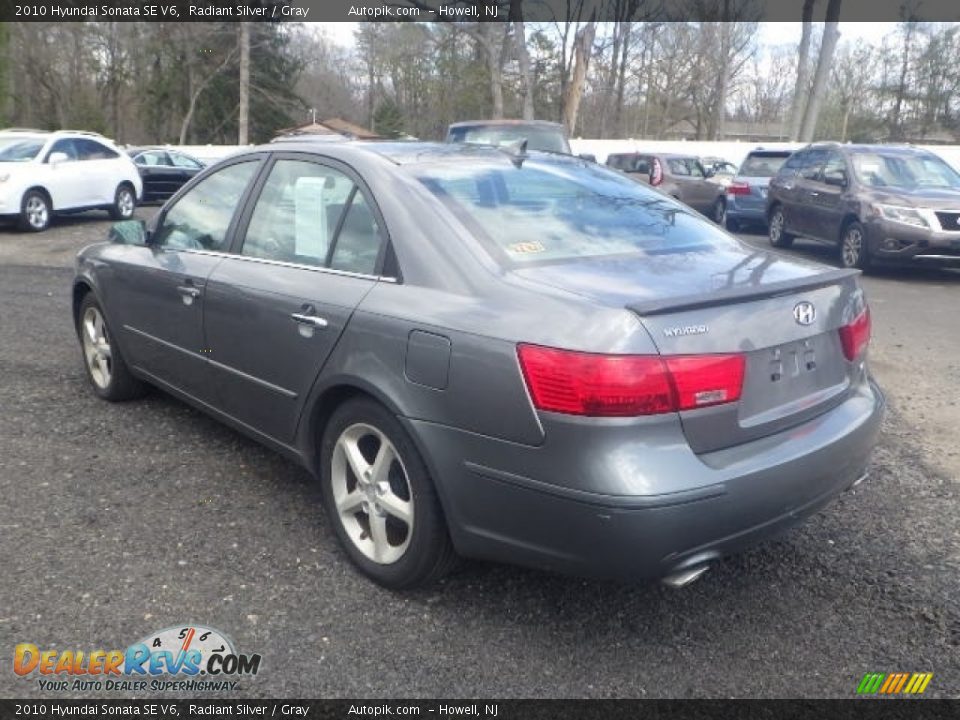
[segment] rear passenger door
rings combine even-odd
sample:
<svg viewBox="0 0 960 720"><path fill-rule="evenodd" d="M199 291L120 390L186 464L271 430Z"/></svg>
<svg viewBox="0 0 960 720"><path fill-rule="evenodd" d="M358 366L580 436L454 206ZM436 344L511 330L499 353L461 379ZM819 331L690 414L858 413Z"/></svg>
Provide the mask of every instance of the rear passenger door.
<svg viewBox="0 0 960 720"><path fill-rule="evenodd" d="M813 148L805 154L802 165L798 169L795 179L792 197L795 201L785 206L785 217L787 225L791 231L797 234L817 237L819 233L819 211L816 205L816 199L821 187L821 171L828 154L826 150L821 148Z"/></svg>
<svg viewBox="0 0 960 720"><path fill-rule="evenodd" d="M208 280L205 310L206 337L219 408L239 422L285 444L292 443L303 404L321 368L332 351L357 305L377 282L385 241L382 223L368 193L358 177L344 164L288 153L276 157L261 181L258 200L248 210L235 252L218 265Z"/></svg>

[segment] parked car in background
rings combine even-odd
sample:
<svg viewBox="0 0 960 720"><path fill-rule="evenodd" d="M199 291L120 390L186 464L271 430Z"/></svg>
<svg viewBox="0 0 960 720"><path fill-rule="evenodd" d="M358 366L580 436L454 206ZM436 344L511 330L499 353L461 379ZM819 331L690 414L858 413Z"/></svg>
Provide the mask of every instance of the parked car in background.
<svg viewBox="0 0 960 720"><path fill-rule="evenodd" d="M719 224L723 223L726 201L723 184L712 181L712 171L705 169L697 157L666 153L640 153L609 154L606 165L625 173L635 180L651 186L703 213Z"/></svg>
<svg viewBox="0 0 960 720"><path fill-rule="evenodd" d="M737 166L724 158L709 156L700 158L701 163L705 170L709 172L713 181L727 187L737 172Z"/></svg>
<svg viewBox="0 0 960 720"><path fill-rule="evenodd" d="M107 400L132 399L149 383L172 393L306 466L317 476L330 526L359 570L383 585L397 588L429 583L451 567L457 554L583 575L626 579L661 578L674 587L691 582L721 557L788 528L861 480L881 424L883 400L866 367L870 317L857 272L804 263L745 245L680 203L606 168L553 153L511 154L491 147L420 143L305 143L264 144L211 166L149 222L117 223L110 241L80 251L73 289L73 320L93 392Z"/></svg>
<svg viewBox="0 0 960 720"><path fill-rule="evenodd" d="M142 191L141 179L133 162L108 139L95 133L68 131L44 132L24 131L18 132L15 140L0 147L0 216L17 220L21 229L36 232L47 229L55 213L76 212L93 209L106 209L114 219L131 218Z"/></svg>
<svg viewBox="0 0 960 720"><path fill-rule="evenodd" d="M511 120L498 120L465 121L452 124L448 127L446 142L451 143L486 144L496 146L526 140L528 150L552 152L573 155L563 124L545 121Z"/></svg>
<svg viewBox="0 0 960 720"><path fill-rule="evenodd" d="M170 148L156 147L133 147L125 150L134 161L143 183L143 202L164 202L205 167L203 162L181 151Z"/></svg>
<svg viewBox="0 0 960 720"><path fill-rule="evenodd" d="M960 264L960 174L939 157L927 151L908 146L819 143L804 148L790 157L770 183L767 204L770 243L776 247L788 247L798 235L837 245L844 267L867 269L875 262L910 261L929 263Z"/></svg>
<svg viewBox="0 0 960 720"><path fill-rule="evenodd" d="M769 183L792 152L785 150L766 150L759 148L749 152L738 170L726 187L726 211L725 224L729 230L736 231L745 225L761 225L766 230L767 214L767 196Z"/></svg>

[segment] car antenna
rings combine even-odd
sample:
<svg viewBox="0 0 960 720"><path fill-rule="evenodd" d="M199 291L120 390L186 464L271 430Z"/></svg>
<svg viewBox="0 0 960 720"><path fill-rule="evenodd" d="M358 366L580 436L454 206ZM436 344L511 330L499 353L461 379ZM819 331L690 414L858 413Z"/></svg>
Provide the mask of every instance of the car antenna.
<svg viewBox="0 0 960 720"><path fill-rule="evenodd" d="M516 168L521 168L524 160L528 158L527 151L527 144L528 142L526 138L521 139L511 143L499 145L498 149L510 156L511 161Z"/></svg>

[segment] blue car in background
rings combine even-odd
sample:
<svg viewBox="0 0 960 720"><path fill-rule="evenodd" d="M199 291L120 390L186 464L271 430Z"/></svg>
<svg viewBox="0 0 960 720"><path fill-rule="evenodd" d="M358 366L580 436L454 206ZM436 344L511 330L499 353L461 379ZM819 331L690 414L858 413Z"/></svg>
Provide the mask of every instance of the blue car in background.
<svg viewBox="0 0 960 720"><path fill-rule="evenodd" d="M747 154L738 172L726 188L726 208L725 223L729 230L736 231L747 225L754 224L766 228L766 202L769 183L792 152L787 150L770 150L756 149Z"/></svg>

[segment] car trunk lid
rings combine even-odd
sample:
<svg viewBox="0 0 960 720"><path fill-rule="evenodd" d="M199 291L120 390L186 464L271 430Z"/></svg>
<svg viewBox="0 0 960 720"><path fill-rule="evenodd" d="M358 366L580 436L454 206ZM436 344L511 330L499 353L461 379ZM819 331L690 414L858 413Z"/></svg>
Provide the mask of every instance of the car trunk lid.
<svg viewBox="0 0 960 720"><path fill-rule="evenodd" d="M743 246L701 255L700 262L663 266L651 258L600 260L517 270L522 277L573 291L606 304L618 304L634 313L648 332L661 356L743 354L746 367L740 401L680 412L686 438L695 452L702 453L740 444L799 425L844 401L861 370L844 356L838 329L856 319L866 305L857 281L858 271L830 269L793 261L766 251L748 252Z"/></svg>

